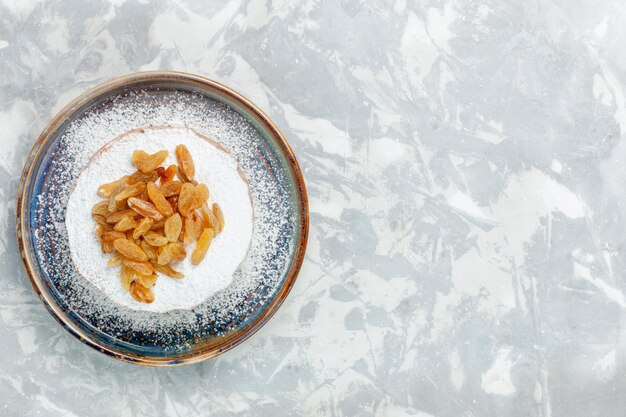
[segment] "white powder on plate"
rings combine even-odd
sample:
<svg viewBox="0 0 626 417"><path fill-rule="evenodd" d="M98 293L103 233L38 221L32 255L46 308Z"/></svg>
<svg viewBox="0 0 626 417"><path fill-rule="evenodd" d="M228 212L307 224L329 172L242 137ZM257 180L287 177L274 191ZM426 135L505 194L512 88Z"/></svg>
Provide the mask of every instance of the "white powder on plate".
<svg viewBox="0 0 626 417"><path fill-rule="evenodd" d="M110 143L96 154L80 176L69 200L66 221L71 254L77 268L84 276L114 302L133 309L155 312L164 312L176 309L189 309L230 284L233 278L233 274L246 255L252 236L252 206L247 185L239 173L236 161L223 150L190 129L165 127L135 130L123 135ZM185 279L177 280L161 275L153 289L156 301L149 304L136 302L122 287L120 281L120 267L107 267L107 260L112 255L103 255L94 232L94 221L91 216L91 207L103 199L96 194L99 186L131 173L136 169L131 162L132 151L139 149L152 153L164 149L171 152L162 165L177 164L174 149L179 144L185 144L194 159L196 167L196 180L207 185L210 191L210 203L217 202L224 213L226 224L224 231L214 239L204 261L198 266L191 265L191 255L174 267L185 275ZM195 244L186 246L189 255Z"/></svg>
<svg viewBox="0 0 626 417"><path fill-rule="evenodd" d="M292 180L287 161L263 128L228 105L199 94L150 88L146 90L131 88L92 106L69 124L60 127L60 138L49 150L39 179L41 186L29 219L32 226L38 267L48 277L52 292L60 304L88 327L112 336L122 343L139 344L160 349L181 349L246 326L258 317L275 298L296 259L297 240L302 222L296 188L292 188ZM94 199L77 208L69 205L70 197L75 190L82 175L112 141L135 130L166 126L170 129L197 133L212 140L236 162L248 188L252 211L252 236L245 257L232 275L232 281L224 288L202 298L200 303L190 308L173 309L166 312L137 310L145 306L115 302L78 268L72 253L86 251L86 244L72 250L69 241L69 220L80 209L87 211L98 198L94 187L89 190L89 197ZM201 179L211 188L212 199L223 206L229 194L219 192L211 177L214 173L206 164L210 174ZM105 180L110 181L129 171L129 164L118 170L113 162L101 170ZM166 146L161 143L162 133L157 141L146 145L146 150L155 151L164 148L171 152L178 141ZM226 230L240 221L231 219L232 213L226 213ZM123 153L127 165L135 146L130 146ZM93 240L93 222L89 218L87 236ZM205 158L193 154L199 168ZM116 270L112 289L120 283ZM171 278L160 277L157 286Z"/></svg>

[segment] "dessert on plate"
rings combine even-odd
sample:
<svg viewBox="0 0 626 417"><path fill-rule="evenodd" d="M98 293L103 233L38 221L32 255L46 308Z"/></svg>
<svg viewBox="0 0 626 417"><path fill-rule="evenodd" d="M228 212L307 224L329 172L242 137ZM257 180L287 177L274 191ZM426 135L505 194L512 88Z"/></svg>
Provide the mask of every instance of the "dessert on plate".
<svg viewBox="0 0 626 417"><path fill-rule="evenodd" d="M66 222L72 258L82 274L113 301L131 308L159 312L192 307L229 284L235 271L245 256L252 236L252 207L247 186L234 159L208 139L186 128L154 127L133 130L112 141L95 155L79 178L76 187L69 198Z"/></svg>

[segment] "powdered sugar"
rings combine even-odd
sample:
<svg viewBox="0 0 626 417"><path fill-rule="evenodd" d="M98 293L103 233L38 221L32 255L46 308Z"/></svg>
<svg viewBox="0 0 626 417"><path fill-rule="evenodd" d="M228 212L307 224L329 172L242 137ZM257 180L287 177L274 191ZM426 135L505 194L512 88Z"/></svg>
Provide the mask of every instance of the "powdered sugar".
<svg viewBox="0 0 626 417"><path fill-rule="evenodd" d="M149 90L127 90L91 106L70 124L59 126L59 137L45 153L33 193L42 195L34 200L30 222L34 237L33 244L39 268L50 283L58 303L78 316L83 324L114 337L116 342L136 344L137 331L141 333L141 345L156 352L174 346L178 349L201 340L227 332L229 328L243 326L260 312L268 302L274 298L294 260L296 241L301 221L297 196L285 158L274 142L260 131L255 122L233 108L209 97L193 93L161 90L157 87ZM80 176L97 153L114 139L131 131L161 126L192 130L213 140L234 159L249 188L253 214L252 235L247 253L226 287L210 295L195 307L159 313L133 309L112 300L85 277L72 257L66 225L70 196L78 185ZM204 179L221 206L225 197L208 175ZM227 230L236 222L224 206ZM111 180L119 177L118 167L110 166ZM166 147L171 152L173 147L155 143L155 147L146 147L150 151ZM202 166L202 157L197 157L196 166ZM160 277L157 287L165 279Z"/></svg>
<svg viewBox="0 0 626 417"><path fill-rule="evenodd" d="M157 312L191 308L229 285L237 268L246 255L252 236L252 208L247 185L239 174L236 161L224 151L188 128L157 127L131 131L109 144L93 158L78 180L77 185L69 199L66 223L73 261L81 274L108 296L112 301L133 309ZM171 152L163 165L176 164L174 149L180 143L185 144L196 161L196 180L207 185L211 191L210 202L218 202L223 210L228 227L214 240L206 257L200 265L194 267L189 256L175 267L186 276L180 281L161 276L154 287L155 301L149 304L136 302L120 285L119 267L107 267L107 259L111 256L102 254L99 243L93 232L94 222L91 215L91 207L101 199L96 192L99 185L110 182L134 171L130 156L134 150L139 149L152 153L164 149ZM189 253L194 246L188 246Z"/></svg>

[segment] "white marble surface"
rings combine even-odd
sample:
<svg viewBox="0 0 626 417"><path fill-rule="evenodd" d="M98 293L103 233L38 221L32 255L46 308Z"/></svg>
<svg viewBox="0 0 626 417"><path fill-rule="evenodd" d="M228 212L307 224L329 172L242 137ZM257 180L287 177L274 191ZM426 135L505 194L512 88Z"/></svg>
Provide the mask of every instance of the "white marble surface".
<svg viewBox="0 0 626 417"><path fill-rule="evenodd" d="M626 96L623 85L626 80L626 9L620 0L486 1L431 0L421 1L210 1L0 0L0 347L0 414L4 416L451 416L622 416L626 414L625 343L624 339L626 252ZM19 174L30 146L52 115L79 92L116 75L148 69L174 69L202 74L230 85L255 101L277 122L290 141L306 174L311 206L311 232L307 257L295 288L275 318L245 344L216 359L177 369L149 369L117 362L82 345L58 325L33 294L17 255L14 234L14 200Z"/></svg>

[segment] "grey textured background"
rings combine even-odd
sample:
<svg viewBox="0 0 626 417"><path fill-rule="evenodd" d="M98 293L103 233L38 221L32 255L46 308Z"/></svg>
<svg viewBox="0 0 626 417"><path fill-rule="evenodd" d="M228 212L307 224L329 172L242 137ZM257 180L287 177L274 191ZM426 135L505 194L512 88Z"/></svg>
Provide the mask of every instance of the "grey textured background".
<svg viewBox="0 0 626 417"><path fill-rule="evenodd" d="M242 1L34 1L0 0L0 357L0 414L8 416L436 416L621 416L626 415L623 341L626 206L623 187L626 179L625 8L619 0L489 1ZM46 123L63 105L84 90L116 75L148 69L174 69L202 74L232 86L260 105L281 126L304 168L310 196L312 225L307 257L296 286L277 316L247 343L212 361L176 369L149 369L119 363L85 347L57 325L32 292L17 256L14 234L14 201L17 183L28 150Z"/></svg>

